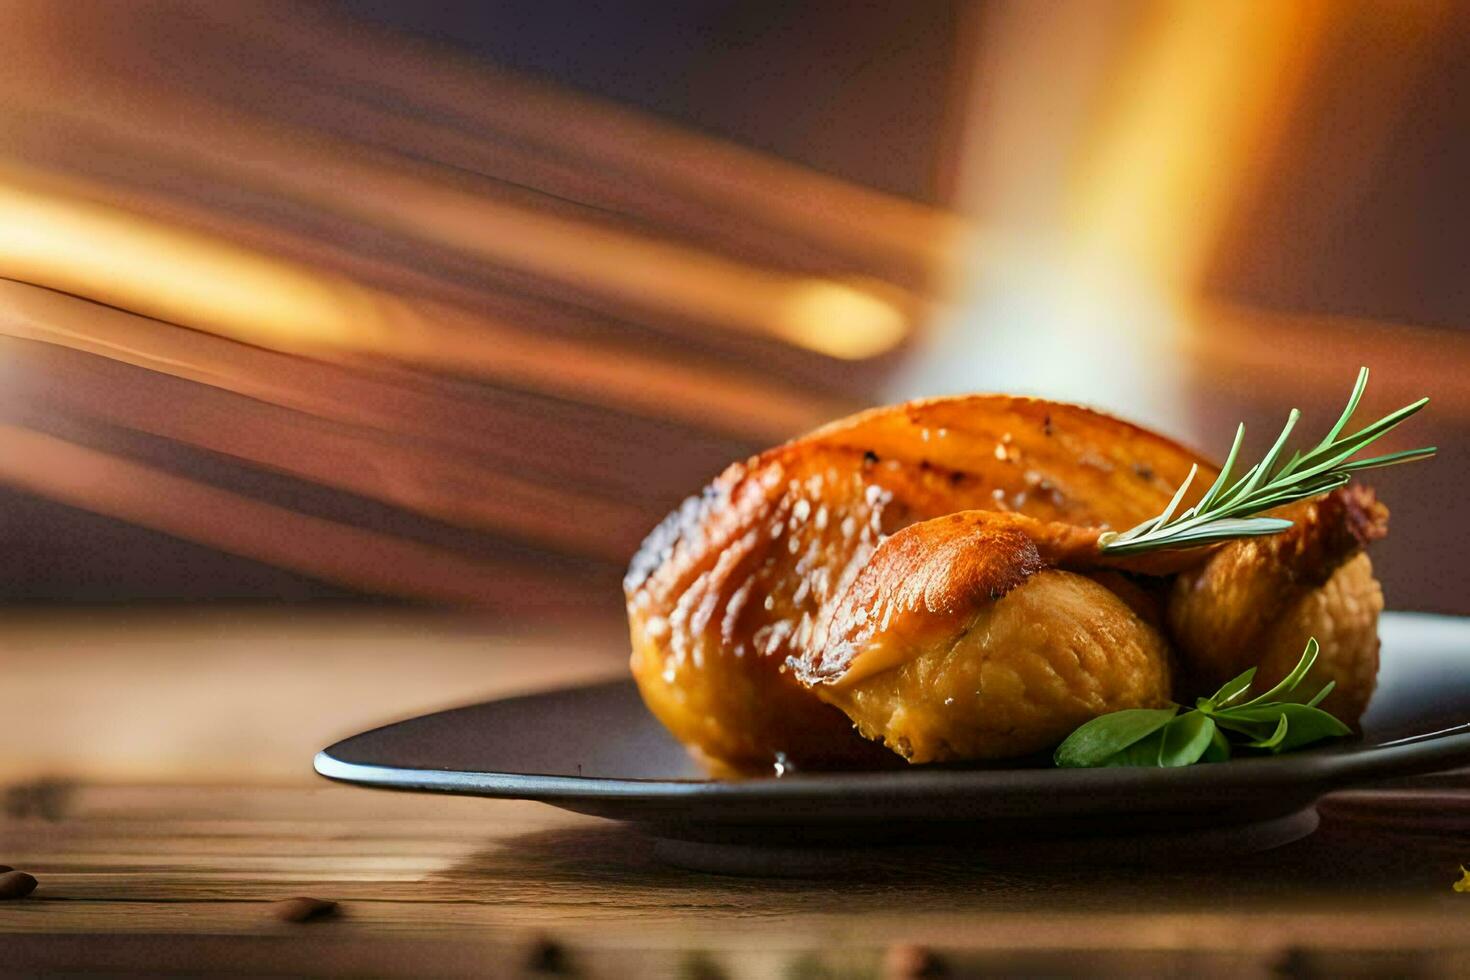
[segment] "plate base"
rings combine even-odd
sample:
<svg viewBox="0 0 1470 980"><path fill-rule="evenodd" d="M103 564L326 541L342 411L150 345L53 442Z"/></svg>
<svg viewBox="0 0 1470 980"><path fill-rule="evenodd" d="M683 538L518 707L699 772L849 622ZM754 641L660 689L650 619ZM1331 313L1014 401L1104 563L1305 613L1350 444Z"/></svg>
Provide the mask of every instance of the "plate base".
<svg viewBox="0 0 1470 980"><path fill-rule="evenodd" d="M1314 805L1283 816L1250 823L1120 836L1081 836L1026 839L1009 837L989 845L966 845L957 854L952 843L944 846L949 860L994 867L1060 865L1148 865L1174 863L1259 852L1290 844L1315 832L1320 818ZM753 877L815 878L857 874L912 864L913 853L927 848L896 844L852 848L719 843L673 838L655 838L652 853L657 860L672 867L714 874Z"/></svg>

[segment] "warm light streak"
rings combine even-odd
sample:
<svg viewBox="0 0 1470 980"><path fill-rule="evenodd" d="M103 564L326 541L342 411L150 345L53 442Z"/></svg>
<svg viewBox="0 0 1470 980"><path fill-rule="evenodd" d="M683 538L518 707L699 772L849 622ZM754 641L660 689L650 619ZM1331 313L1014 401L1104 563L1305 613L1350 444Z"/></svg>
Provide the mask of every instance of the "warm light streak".
<svg viewBox="0 0 1470 980"><path fill-rule="evenodd" d="M114 32L64 29L68 19L43 7L23 7L0 15L0 33L15 37L11 69L0 86L0 141L18 161L79 135L91 154L109 146L135 167L184 163L200 179L359 224L364 231L481 261L489 274L509 274L532 291L607 315L680 331L720 331L770 338L839 359L861 359L890 351L910 334L922 303L903 288L867 282L861 275L925 284L948 268L964 223L942 210L858 186L782 160L692 133L658 119L439 53L425 58L314 17L260 20L209 11L210 33L276 58L283 51L314 51L316 70L294 81L272 78L236 82L253 97L309 85L313 112L338 100L369 139L333 137L334 126L302 127L277 114L244 112L163 74L117 73L110 51ZM251 334L276 328L301 343L363 333L398 312L336 285L321 291L317 280L291 284L274 269L260 270L280 303ZM196 280L189 298L196 311L207 303L216 330L265 304L238 255L228 257L235 279L217 284L177 258L179 250L196 251L200 265L212 265L216 250L147 239L136 219L116 230L133 236L108 242L172 261ZM827 275L733 255L708 243L746 241L757 230L790 248L806 241ZM122 16L131 57L147 59L175 42L163 19ZM102 233L100 212L90 210L86 221L54 221L36 226L48 256L64 232ZM116 290L137 273L143 258L102 276L74 274ZM394 96L376 110L357 96L358 79ZM387 143L416 149L395 154L372 146L384 132Z"/></svg>
<svg viewBox="0 0 1470 980"><path fill-rule="evenodd" d="M329 208L470 254L492 265L537 276L631 313L775 338L829 356L851 360L890 351L907 335L910 318L890 287L874 288L751 265L707 251L488 198L397 174L373 172L371 186L349 179L317 183L312 189ZM415 318L396 298L192 231L50 189L56 183L13 166L0 166L0 274L73 292L160 318L297 349L316 346L380 349L391 346Z"/></svg>
<svg viewBox="0 0 1470 980"><path fill-rule="evenodd" d="M909 321L896 306L879 295L875 288L865 289L825 279L807 279L788 285L771 328L778 335L793 344L843 359L859 360L885 353L898 345L909 331Z"/></svg>
<svg viewBox="0 0 1470 980"><path fill-rule="evenodd" d="M406 299L338 274L135 211L95 201L99 190L0 162L0 277L67 292L150 317L261 347L322 358L373 355L399 363L475 376L599 404L688 420L718 430L778 439L812 426L834 412L823 399L656 352L584 341L569 358L565 339L429 301ZM860 291L837 293L814 305L807 298L811 283L801 279L783 279L771 285L759 300L774 329L859 351L864 333L841 328L864 315L888 331L893 323L862 304ZM89 343L84 323L69 343ZM107 355L137 361L126 350Z"/></svg>
<svg viewBox="0 0 1470 980"><path fill-rule="evenodd" d="M1056 4L1004 5L989 25L973 100L981 134L969 143L969 200L1001 224L1004 247L972 256L974 292L913 375L960 391L982 386L1088 401L1156 424L1177 421L1183 396L1177 362L1201 282L1228 221L1251 190L1295 107L1332 9L1326 2L1198 2L1167 0L1138 8L1145 16L1138 22L1087 0L1060 0ZM894 394L921 393L912 381Z"/></svg>
<svg viewBox="0 0 1470 980"><path fill-rule="evenodd" d="M1160 5L1154 19L1137 42L1136 53L1113 82L1114 110L1106 114L1078 180L1068 230L1071 246L1085 262L1146 279L1165 291L1188 290L1197 285L1234 205L1238 204L1291 112L1316 45L1331 14L1330 3L1309 2L1173 2Z"/></svg>
<svg viewBox="0 0 1470 980"><path fill-rule="evenodd" d="M602 299L640 315L654 314L694 324L710 324L741 333L772 336L828 356L851 359L873 356L895 347L909 330L909 316L886 295L898 292L893 286L879 291L829 279L813 279L737 261L684 243L671 242L468 193L386 172L372 175L383 192L367 195L342 184L313 187L314 198L330 207L423 240L449 246L498 266L518 270Z"/></svg>
<svg viewBox="0 0 1470 980"><path fill-rule="evenodd" d="M39 496L215 548L367 592L418 598L457 605L514 607L540 595L559 595L561 587L550 577L535 580L535 571L509 572L506 565L485 562L428 545L305 514L217 488L19 426L0 423L0 482Z"/></svg>
<svg viewBox="0 0 1470 980"><path fill-rule="evenodd" d="M97 366L79 373L72 358L50 344L6 344L0 357L0 416L96 420L199 447L320 485L337 488L460 527L482 528L553 545L573 554L583 550L612 562L624 562L648 531L649 513L634 500L587 486L588 481L549 478L531 471L523 455L492 458L435 443L283 409L253 397L241 397L206 384L172 384L155 374ZM0 317L0 338L9 331L8 318ZM72 378L74 383L59 384L57 378Z"/></svg>
<svg viewBox="0 0 1470 980"><path fill-rule="evenodd" d="M0 276L42 285L169 321L268 346L292 350L377 348L399 310L382 298L347 281L323 275L204 234L150 220L124 210L27 186L16 173L0 169Z"/></svg>

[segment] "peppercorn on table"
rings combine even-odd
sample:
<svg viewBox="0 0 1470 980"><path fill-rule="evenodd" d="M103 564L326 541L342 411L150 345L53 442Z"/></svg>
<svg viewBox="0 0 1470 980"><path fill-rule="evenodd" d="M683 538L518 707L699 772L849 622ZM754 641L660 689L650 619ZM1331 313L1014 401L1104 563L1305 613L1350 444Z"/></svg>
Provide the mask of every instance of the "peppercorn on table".
<svg viewBox="0 0 1470 980"><path fill-rule="evenodd" d="M1033 851L1004 863L947 846L875 849L831 877L764 879L706 875L660 865L636 830L533 803L375 792L324 783L309 776L310 754L333 736L426 707L617 674L624 642L611 624L576 624L558 632L503 633L479 621L413 612L304 614L220 610L28 615L8 624L0 661L12 701L0 762L7 786L0 823L0 863L36 876L35 892L0 903L4 971L354 975L556 974L584 976L756 977L1087 972L1115 976L1187 971L1199 975L1459 975L1470 969L1470 893L1454 889L1470 853L1470 773L1450 773L1326 798L1318 832L1296 843L1251 856L1130 864L1049 860ZM113 675L135 678L119 705Z"/></svg>

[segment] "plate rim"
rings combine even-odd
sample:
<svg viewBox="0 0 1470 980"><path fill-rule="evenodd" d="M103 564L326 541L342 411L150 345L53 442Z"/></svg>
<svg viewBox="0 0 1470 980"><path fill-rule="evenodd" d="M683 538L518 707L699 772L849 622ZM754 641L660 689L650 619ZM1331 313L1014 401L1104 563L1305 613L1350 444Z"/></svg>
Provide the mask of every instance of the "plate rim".
<svg viewBox="0 0 1470 980"><path fill-rule="evenodd" d="M649 779L400 767L351 762L337 757L333 751L359 737L424 718L514 699L502 698L423 715L368 730L332 744L315 755L312 766L319 775L334 781L369 787L545 801L722 799L731 801L840 799L858 794L889 799L924 798L957 793L973 797L991 793L1106 790L1110 793L1204 786L1217 790L1235 784L1257 791L1275 786L1325 791L1339 786L1445 770L1470 764L1470 721L1355 751L1343 745L1297 753L1175 768L1088 768L932 769L847 772L804 772L794 778L708 779ZM625 680L558 688L521 697L533 697L626 684Z"/></svg>

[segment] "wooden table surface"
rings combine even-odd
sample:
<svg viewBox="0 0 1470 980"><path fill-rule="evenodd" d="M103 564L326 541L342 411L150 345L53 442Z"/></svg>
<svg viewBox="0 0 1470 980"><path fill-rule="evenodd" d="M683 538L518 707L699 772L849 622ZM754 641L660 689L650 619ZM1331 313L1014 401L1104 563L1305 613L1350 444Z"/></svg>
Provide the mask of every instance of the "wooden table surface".
<svg viewBox="0 0 1470 980"><path fill-rule="evenodd" d="M1470 855L1470 773L1329 796L1316 834L1271 852L1140 866L1111 865L1104 847L1093 862L1006 860L920 846L883 850L832 879L759 879L708 875L661 866L644 837L617 824L529 803L373 792L280 773L279 759L251 760L252 743L230 739L226 730L247 706L278 719L276 740L255 740L259 753L309 760L311 750L355 723L362 708L325 699L318 718L272 713L331 688L333 635L345 646L376 636L364 655L382 693L415 711L427 699L524 688L548 640L417 617L336 620L232 614L225 633L258 649L256 682L231 673L207 695L207 666L186 705L177 685L151 697L146 683L125 692L137 741L154 729L213 746L216 768L169 756L151 776L141 760L108 780L104 743L92 768L84 764L94 706L73 688L86 676L87 655L70 664L56 654L69 643L97 651L110 633L122 659L170 663L169 643L207 645L222 627L218 614L70 624L43 617L6 625L0 675L26 702L11 718L0 770L9 782L0 819L0 862L35 874L40 887L28 898L0 903L0 972L321 974L408 976L561 973L580 976L791 977L967 975L991 972L1253 976L1462 975L1470 970L1470 895L1452 889ZM335 916L296 925L275 919L273 902L299 894L341 903ZM588 676L616 668L612 636L582 644L580 666L554 665L558 674ZM72 760L48 774L22 771L16 731L49 758ZM300 663L288 638L315 635L326 650L323 660ZM463 673L476 663L478 686L463 688ZM487 659L501 682L484 684Z"/></svg>

